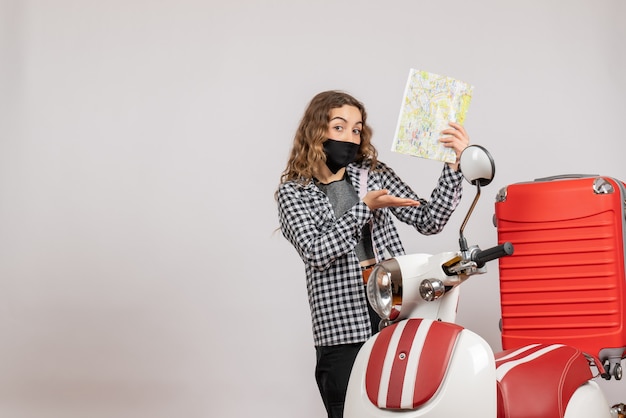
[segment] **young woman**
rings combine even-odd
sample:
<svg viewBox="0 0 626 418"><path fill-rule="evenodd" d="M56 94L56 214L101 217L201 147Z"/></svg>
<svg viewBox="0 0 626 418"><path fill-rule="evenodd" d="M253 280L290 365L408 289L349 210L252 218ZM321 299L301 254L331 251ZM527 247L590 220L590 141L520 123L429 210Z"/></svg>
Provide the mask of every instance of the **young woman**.
<svg viewBox="0 0 626 418"><path fill-rule="evenodd" d="M464 127L450 122L450 128L443 131L442 143L456 152L458 162L445 164L436 186L428 200L420 198L387 165L377 160L377 152L371 141L372 131L367 124L365 107L352 96L340 91L326 91L315 96L308 106L296 132L290 156L276 193L281 232L293 245L304 262L317 362L315 373L317 383L329 417L341 417L350 371L359 348L378 328L378 318L369 307L365 293L364 282L374 264L389 256L403 255L404 250L391 216L413 226L421 233L427 235L441 232L462 196L462 174L457 171L459 155L470 142Z"/></svg>

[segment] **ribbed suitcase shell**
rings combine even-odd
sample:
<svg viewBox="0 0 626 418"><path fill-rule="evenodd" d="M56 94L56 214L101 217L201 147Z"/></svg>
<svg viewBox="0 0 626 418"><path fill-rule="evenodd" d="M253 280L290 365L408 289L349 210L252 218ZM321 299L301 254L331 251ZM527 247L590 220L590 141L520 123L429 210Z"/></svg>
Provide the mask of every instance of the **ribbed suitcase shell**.
<svg viewBox="0 0 626 418"><path fill-rule="evenodd" d="M559 176L526 183L516 183L503 188L496 199L494 220L500 243L508 241L514 244L514 255L499 259L503 350L534 343L561 343L577 347L602 361L616 352L620 359L624 357L626 312L625 306L626 290L624 261L625 257L624 234L625 217L624 184L620 181L609 177L583 176L573 178Z"/></svg>

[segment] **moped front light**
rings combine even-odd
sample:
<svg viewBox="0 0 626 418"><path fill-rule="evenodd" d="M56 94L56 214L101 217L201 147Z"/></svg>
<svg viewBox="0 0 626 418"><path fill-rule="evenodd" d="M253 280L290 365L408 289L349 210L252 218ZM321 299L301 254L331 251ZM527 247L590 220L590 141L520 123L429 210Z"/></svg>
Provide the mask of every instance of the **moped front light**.
<svg viewBox="0 0 626 418"><path fill-rule="evenodd" d="M438 279L426 279L421 282L419 290L421 297L426 301L430 302L438 299L445 294L445 287L442 281Z"/></svg>
<svg viewBox="0 0 626 418"><path fill-rule="evenodd" d="M402 300L402 277L399 265L395 259L390 259L382 262L374 268L367 284L367 296L370 304L376 313L384 320L393 319L399 310Z"/></svg>

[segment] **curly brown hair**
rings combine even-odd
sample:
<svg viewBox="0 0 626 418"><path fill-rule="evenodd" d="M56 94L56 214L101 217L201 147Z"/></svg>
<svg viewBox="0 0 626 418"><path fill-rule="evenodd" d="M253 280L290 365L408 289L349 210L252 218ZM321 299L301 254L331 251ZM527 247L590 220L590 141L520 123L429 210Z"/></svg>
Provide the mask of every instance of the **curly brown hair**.
<svg viewBox="0 0 626 418"><path fill-rule="evenodd" d="M364 105L352 96L342 91L331 90L317 94L310 102L296 132L287 166L281 176L281 182L294 181L306 184L316 177L317 170L321 162L325 163L326 159L322 143L327 140L327 132L330 119L330 111L335 108L340 108L345 105L353 106L359 109L362 118L361 141L356 158L356 162L368 161L371 167L375 167L377 163L377 151L371 142L372 130L366 122L367 116Z"/></svg>

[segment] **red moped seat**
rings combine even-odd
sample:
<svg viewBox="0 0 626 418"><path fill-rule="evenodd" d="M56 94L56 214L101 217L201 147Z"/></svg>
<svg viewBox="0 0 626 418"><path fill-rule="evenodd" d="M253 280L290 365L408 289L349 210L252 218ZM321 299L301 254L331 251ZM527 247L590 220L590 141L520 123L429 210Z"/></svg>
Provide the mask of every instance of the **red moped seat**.
<svg viewBox="0 0 626 418"><path fill-rule="evenodd" d="M498 394L498 418L548 418L563 417L569 400L577 388L593 377L588 360L580 350L570 346L558 344L534 344L516 349L508 350L496 354L496 370Z"/></svg>

